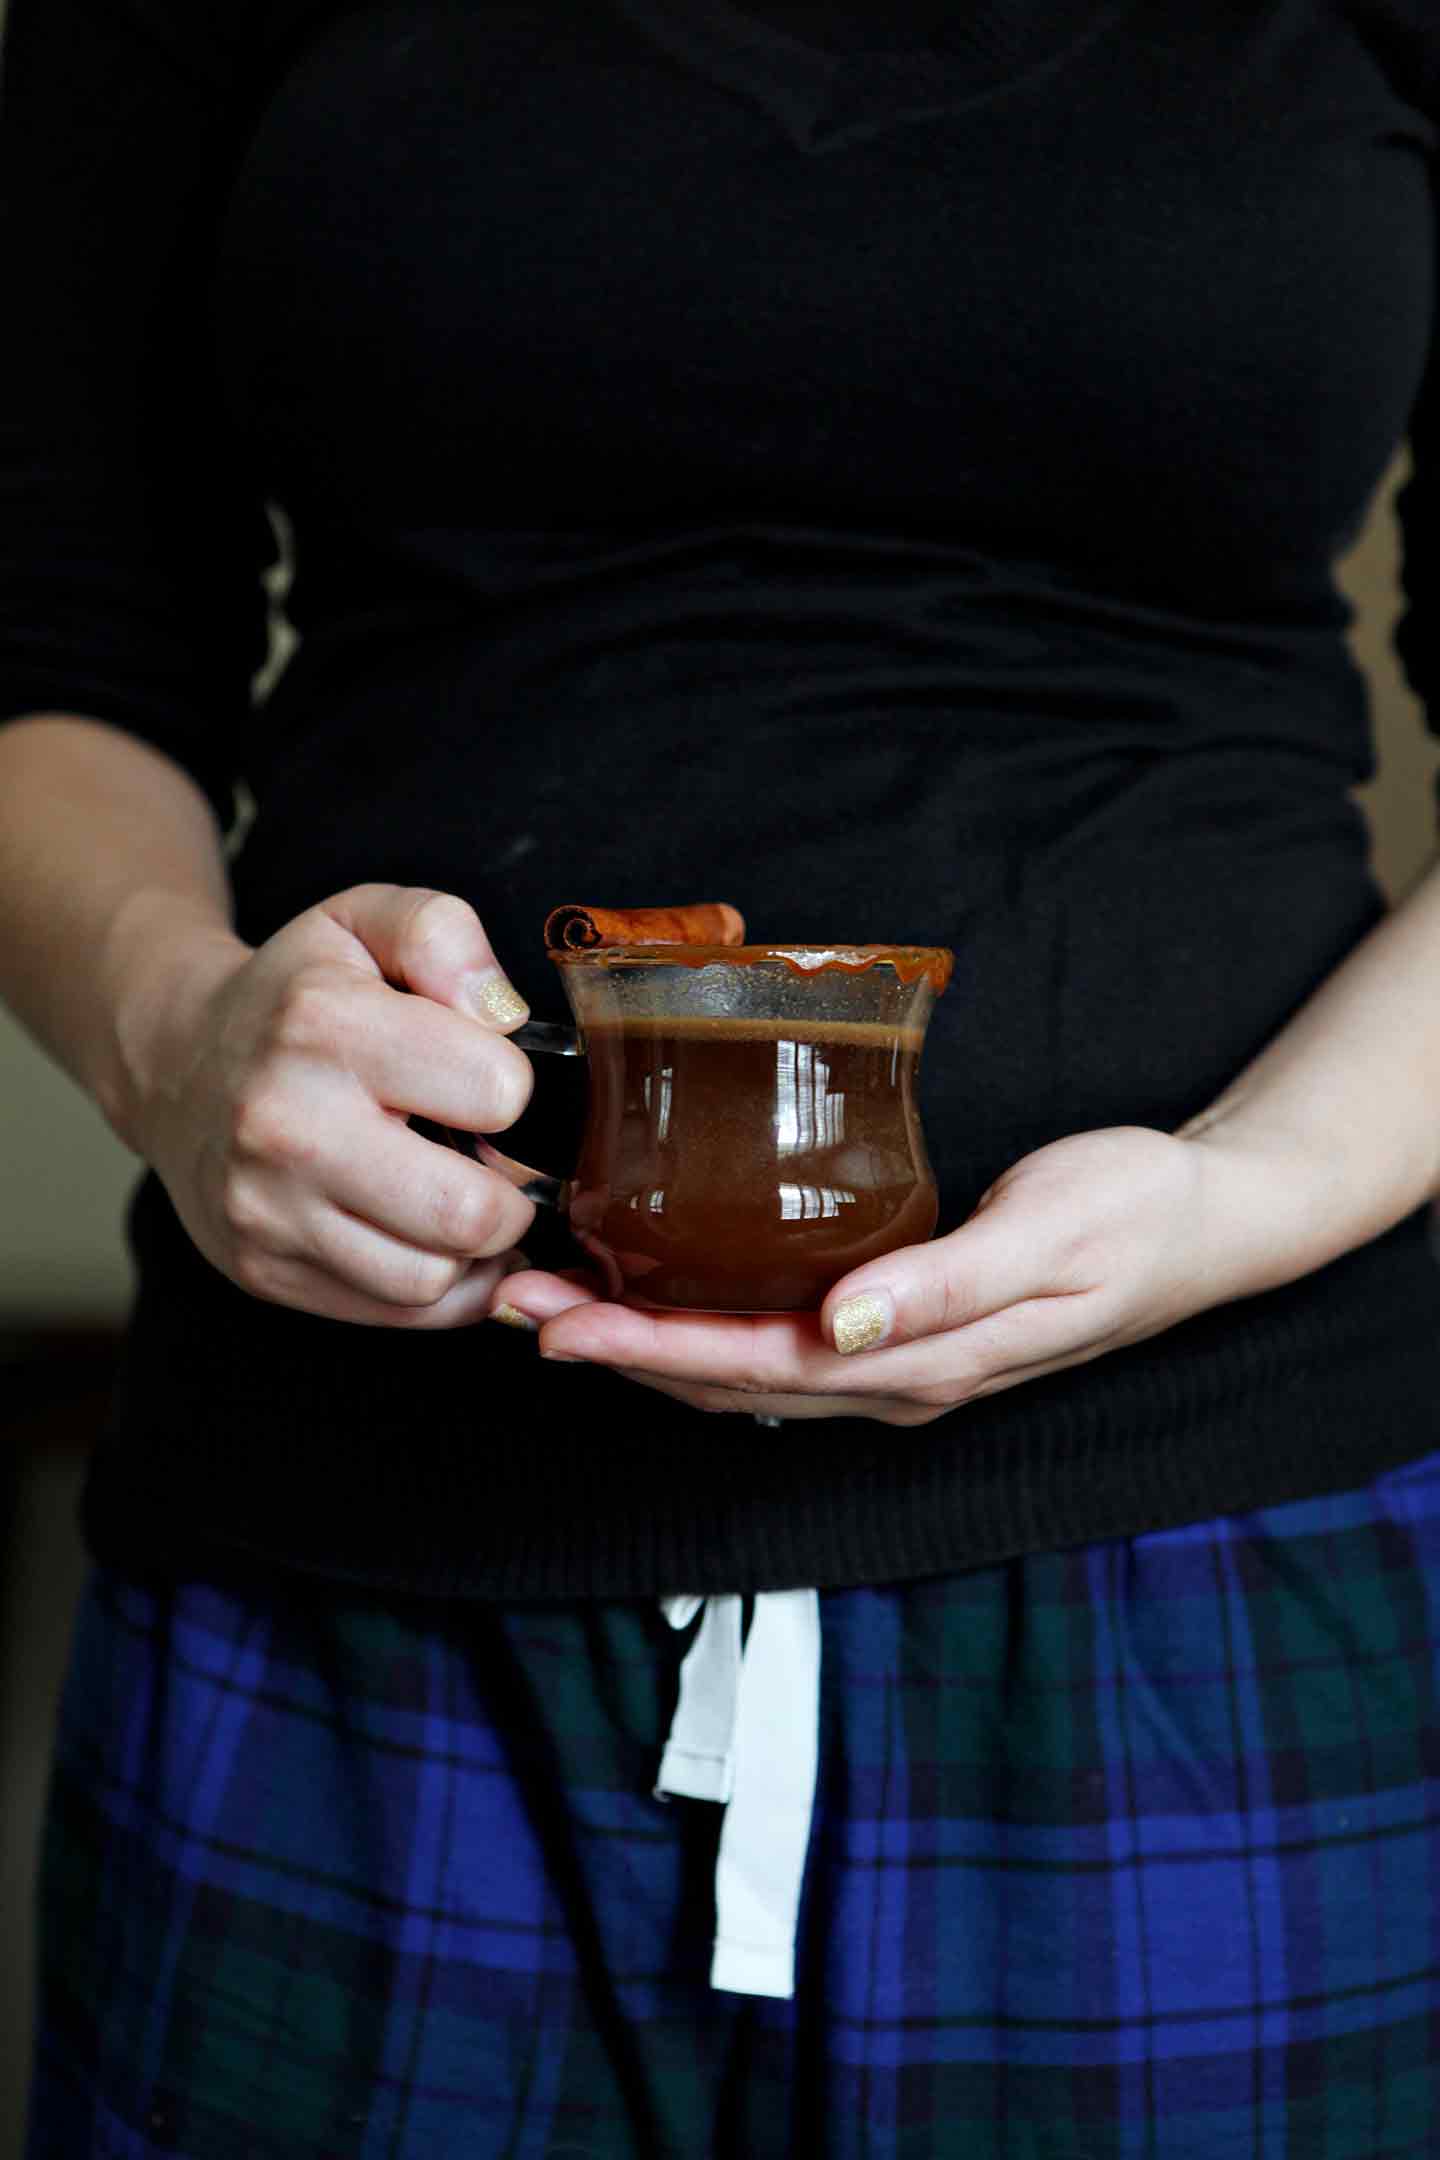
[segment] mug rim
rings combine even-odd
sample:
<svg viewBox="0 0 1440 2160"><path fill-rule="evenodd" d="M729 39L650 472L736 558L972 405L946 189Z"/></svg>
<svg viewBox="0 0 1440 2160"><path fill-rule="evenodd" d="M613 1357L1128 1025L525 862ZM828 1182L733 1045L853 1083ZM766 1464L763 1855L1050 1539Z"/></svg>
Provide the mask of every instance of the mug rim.
<svg viewBox="0 0 1440 2160"><path fill-rule="evenodd" d="M549 948L549 958L559 967L682 966L696 969L778 962L803 977L837 972L858 973L878 965L890 966L905 983L927 977L937 997L947 987L954 965L953 950L941 947L876 944L852 945L790 943L718 945L674 943L597 945L580 950Z"/></svg>

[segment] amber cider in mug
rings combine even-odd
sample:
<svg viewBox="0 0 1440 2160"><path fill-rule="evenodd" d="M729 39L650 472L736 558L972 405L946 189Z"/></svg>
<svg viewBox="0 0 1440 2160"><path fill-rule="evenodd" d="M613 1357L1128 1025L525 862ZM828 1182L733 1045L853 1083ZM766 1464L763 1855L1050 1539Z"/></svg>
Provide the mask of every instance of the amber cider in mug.
<svg viewBox="0 0 1440 2160"><path fill-rule="evenodd" d="M554 955L589 1059L589 1103L579 1159L566 1199L573 1232L607 1276L611 1295L653 1308L744 1313L814 1309L834 1283L867 1260L932 1236L939 1206L916 1103L916 1077L930 1011L949 977L952 955L938 947L624 947Z"/></svg>

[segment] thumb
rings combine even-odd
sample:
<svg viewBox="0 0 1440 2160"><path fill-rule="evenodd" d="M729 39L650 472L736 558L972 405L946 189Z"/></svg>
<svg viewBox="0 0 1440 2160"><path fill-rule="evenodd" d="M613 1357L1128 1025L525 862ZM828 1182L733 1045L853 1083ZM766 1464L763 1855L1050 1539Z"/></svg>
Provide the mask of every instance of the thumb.
<svg viewBox="0 0 1440 2160"><path fill-rule="evenodd" d="M375 883L353 887L320 903L320 912L359 943L384 978L480 1021L505 1034L527 1019L530 1010L501 968L477 912L458 895L422 888Z"/></svg>
<svg viewBox="0 0 1440 2160"><path fill-rule="evenodd" d="M987 1208L951 1233L926 1245L903 1248L859 1268L833 1287L821 1305L821 1331L840 1353L850 1355L953 1331L1017 1303L1054 1290L1053 1274L1045 1271L1045 1245L1034 1237L1035 1224L1008 1220L1002 1208Z"/></svg>

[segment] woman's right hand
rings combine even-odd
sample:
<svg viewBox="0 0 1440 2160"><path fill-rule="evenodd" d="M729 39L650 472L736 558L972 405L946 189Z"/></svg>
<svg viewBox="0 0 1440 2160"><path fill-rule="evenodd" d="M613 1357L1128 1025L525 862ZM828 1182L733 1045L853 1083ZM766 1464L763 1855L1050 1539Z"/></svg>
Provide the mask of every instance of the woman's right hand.
<svg viewBox="0 0 1440 2160"><path fill-rule="evenodd" d="M122 1135L157 1171L195 1245L220 1271L253 1296L338 1320L410 1329L459 1327L484 1319L499 1279L524 1262L514 1249L533 1217L533 1204L501 1176L407 1128L409 1114L469 1132L503 1132L525 1109L534 1079L528 1058L504 1037L528 1011L502 975L476 912L454 894L369 883L312 906L255 950L225 932L163 946L120 1023L130 1031L129 1062L141 1078Z"/></svg>

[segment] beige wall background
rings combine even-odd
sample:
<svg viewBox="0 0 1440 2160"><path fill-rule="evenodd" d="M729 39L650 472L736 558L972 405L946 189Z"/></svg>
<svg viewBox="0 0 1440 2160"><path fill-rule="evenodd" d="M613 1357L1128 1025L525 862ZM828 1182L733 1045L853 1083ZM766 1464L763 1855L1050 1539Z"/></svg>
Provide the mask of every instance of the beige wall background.
<svg viewBox="0 0 1440 2160"><path fill-rule="evenodd" d="M1360 539L1340 566L1340 581L1356 612L1350 641L1370 684L1375 720L1379 769L1376 779L1359 793L1370 820L1377 870L1391 899L1402 898L1433 863L1439 850L1435 793L1440 741L1427 730L1419 701L1406 686L1393 650L1392 637L1401 606L1399 589L1400 547L1394 500L1409 473L1408 456L1396 460L1379 491Z"/></svg>

